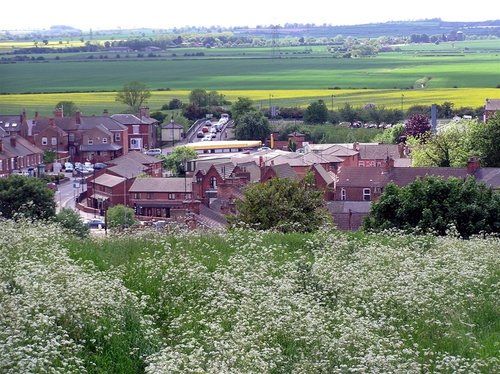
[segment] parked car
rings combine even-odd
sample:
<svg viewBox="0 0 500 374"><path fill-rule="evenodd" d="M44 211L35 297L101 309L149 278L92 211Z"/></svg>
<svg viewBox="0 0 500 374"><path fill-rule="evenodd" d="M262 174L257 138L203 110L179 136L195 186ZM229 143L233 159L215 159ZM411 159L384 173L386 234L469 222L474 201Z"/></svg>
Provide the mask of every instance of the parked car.
<svg viewBox="0 0 500 374"><path fill-rule="evenodd" d="M56 191L58 190L57 184L53 182L48 182L47 184L47 188L51 190Z"/></svg>
<svg viewBox="0 0 500 374"><path fill-rule="evenodd" d="M64 167L66 172L73 172L74 168L73 164L70 162L65 162Z"/></svg>
<svg viewBox="0 0 500 374"><path fill-rule="evenodd" d="M212 137L211 139L211 135L207 135L205 136L200 140L203 141L211 141Z"/></svg>
<svg viewBox="0 0 500 374"><path fill-rule="evenodd" d="M92 229L102 229L106 228L105 222L103 220L96 218L92 219L89 219L86 223L87 226Z"/></svg>
<svg viewBox="0 0 500 374"><path fill-rule="evenodd" d="M151 148L153 149L149 149L143 153L147 154L145 155L155 156L160 155L162 154L162 150L158 148Z"/></svg>
<svg viewBox="0 0 500 374"><path fill-rule="evenodd" d="M105 163L104 163L99 162L94 164L94 169L97 170L103 169L107 167L108 165Z"/></svg>
<svg viewBox="0 0 500 374"><path fill-rule="evenodd" d="M197 134L197 138L203 138L204 137L204 133L202 131L198 131Z"/></svg>
<svg viewBox="0 0 500 374"><path fill-rule="evenodd" d="M201 130L203 133L207 133L209 131L208 127L204 126L204 128L203 126Z"/></svg>

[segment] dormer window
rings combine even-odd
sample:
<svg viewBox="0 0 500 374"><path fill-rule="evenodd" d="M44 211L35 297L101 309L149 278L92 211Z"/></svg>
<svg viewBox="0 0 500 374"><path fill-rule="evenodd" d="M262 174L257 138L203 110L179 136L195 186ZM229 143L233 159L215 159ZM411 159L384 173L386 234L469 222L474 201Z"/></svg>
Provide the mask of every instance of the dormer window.
<svg viewBox="0 0 500 374"><path fill-rule="evenodd" d="M102 143L105 144L109 143L108 142L108 138L107 137L103 137L102 139Z"/></svg>
<svg viewBox="0 0 500 374"><path fill-rule="evenodd" d="M88 140L88 145L93 145L93 140L94 139L90 138Z"/></svg>

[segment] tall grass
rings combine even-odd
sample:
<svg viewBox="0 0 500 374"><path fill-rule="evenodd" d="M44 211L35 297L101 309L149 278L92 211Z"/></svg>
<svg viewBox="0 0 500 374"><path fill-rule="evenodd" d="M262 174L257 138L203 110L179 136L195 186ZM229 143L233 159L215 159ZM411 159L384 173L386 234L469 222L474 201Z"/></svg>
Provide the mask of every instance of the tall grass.
<svg viewBox="0 0 500 374"><path fill-rule="evenodd" d="M499 239L492 237L464 241L453 237L409 236L394 233L372 236L359 233L352 235L327 228L315 234L284 234L243 230L214 232L177 230L165 232L143 232L118 237L81 240L59 237L57 228L49 225L41 227L2 221L0 233L0 280L3 286L0 290L0 372L48 371L53 367L55 372L240 373L440 372L488 373L499 371L498 349L499 323ZM63 339L67 343L57 345L52 337ZM40 276L40 268L47 270Z"/></svg>

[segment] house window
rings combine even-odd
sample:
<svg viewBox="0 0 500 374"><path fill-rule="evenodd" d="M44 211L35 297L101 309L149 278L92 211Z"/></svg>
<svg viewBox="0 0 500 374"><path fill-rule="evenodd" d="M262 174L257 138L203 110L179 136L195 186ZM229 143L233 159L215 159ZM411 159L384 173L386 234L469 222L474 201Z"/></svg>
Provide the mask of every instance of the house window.
<svg viewBox="0 0 500 374"><path fill-rule="evenodd" d="M358 164L359 167L364 167L365 165L364 161L359 161Z"/></svg>
<svg viewBox="0 0 500 374"><path fill-rule="evenodd" d="M115 133L114 136L115 141L121 141L121 133Z"/></svg>
<svg viewBox="0 0 500 374"><path fill-rule="evenodd" d="M56 146L57 144L57 139L56 137L52 137L51 140L51 144L52 146Z"/></svg>
<svg viewBox="0 0 500 374"><path fill-rule="evenodd" d="M68 137L68 141L70 142L74 142L75 140L75 135L74 133L70 133Z"/></svg>
<svg viewBox="0 0 500 374"><path fill-rule="evenodd" d="M142 147L142 139L140 138L134 138L130 139L130 141L131 146L129 147L132 149L141 149Z"/></svg>
<svg viewBox="0 0 500 374"><path fill-rule="evenodd" d="M211 176L213 177L210 177L210 188L214 190L217 189L217 180L215 176Z"/></svg>
<svg viewBox="0 0 500 374"><path fill-rule="evenodd" d="M196 183L201 184L202 182L202 177L201 176L197 176L196 179Z"/></svg>
<svg viewBox="0 0 500 374"><path fill-rule="evenodd" d="M93 140L94 139L90 138L88 140L88 145L93 145Z"/></svg>
<svg viewBox="0 0 500 374"><path fill-rule="evenodd" d="M175 200L175 193L169 193L168 195L168 199L171 200Z"/></svg>
<svg viewBox="0 0 500 374"><path fill-rule="evenodd" d="M363 200L366 201L371 201L371 189L369 188L364 188L363 191Z"/></svg>
<svg viewBox="0 0 500 374"><path fill-rule="evenodd" d="M48 140L47 137L42 137L42 145L47 145L48 144Z"/></svg>
<svg viewBox="0 0 500 374"><path fill-rule="evenodd" d="M147 199L152 199L153 197L153 193L151 192L147 192Z"/></svg>
<svg viewBox="0 0 500 374"><path fill-rule="evenodd" d="M191 193L185 193L185 199L188 200L192 198Z"/></svg>
<svg viewBox="0 0 500 374"><path fill-rule="evenodd" d="M381 193L381 188L379 187L374 187L374 192L377 193Z"/></svg>
<svg viewBox="0 0 500 374"><path fill-rule="evenodd" d="M136 199L141 199L141 193L134 193L133 198Z"/></svg>
<svg viewBox="0 0 500 374"><path fill-rule="evenodd" d="M102 143L105 144L109 143L108 142L108 138L107 137L103 137L102 139Z"/></svg>
<svg viewBox="0 0 500 374"><path fill-rule="evenodd" d="M3 160L0 160L0 171L3 171Z"/></svg>
<svg viewBox="0 0 500 374"><path fill-rule="evenodd" d="M139 128L140 125L132 125L133 130L133 134L138 135L140 133L139 130L140 126Z"/></svg>
<svg viewBox="0 0 500 374"><path fill-rule="evenodd" d="M345 188L342 188L341 191L341 195L340 197L342 201L345 201L347 198L347 196Z"/></svg>

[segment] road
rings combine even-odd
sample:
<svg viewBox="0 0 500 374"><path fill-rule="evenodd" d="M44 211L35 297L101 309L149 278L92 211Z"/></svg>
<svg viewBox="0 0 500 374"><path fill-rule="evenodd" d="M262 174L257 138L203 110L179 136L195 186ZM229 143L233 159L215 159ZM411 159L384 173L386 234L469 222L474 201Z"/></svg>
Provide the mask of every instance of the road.
<svg viewBox="0 0 500 374"><path fill-rule="evenodd" d="M75 209L75 205L76 197L82 192L86 190L86 184L82 184L79 177L76 178L70 175L70 173L66 173L67 178L58 185L58 189L55 194L54 198L56 202L56 212L59 212L62 208ZM84 220L95 217L92 213L88 213L78 210L81 216Z"/></svg>

